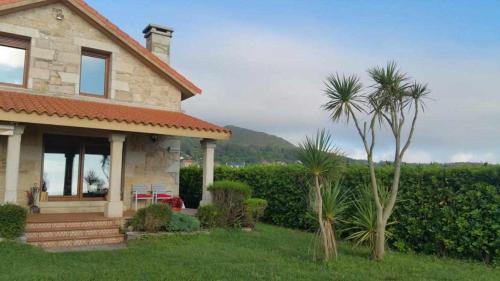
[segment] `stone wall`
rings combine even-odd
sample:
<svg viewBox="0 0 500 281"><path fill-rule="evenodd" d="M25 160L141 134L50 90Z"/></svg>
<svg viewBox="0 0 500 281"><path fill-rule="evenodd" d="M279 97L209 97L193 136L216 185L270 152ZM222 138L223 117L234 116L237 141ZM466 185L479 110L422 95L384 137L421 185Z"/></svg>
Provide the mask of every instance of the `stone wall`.
<svg viewBox="0 0 500 281"><path fill-rule="evenodd" d="M132 194L132 185L137 184L144 184L148 186L155 184L160 184L164 185L176 195L179 195L179 180L180 158L180 142L179 138L159 136L157 140L153 141L149 135L139 134L132 134L127 136L125 147L125 158L123 187L124 187L123 197L125 209L133 208L131 196Z"/></svg>
<svg viewBox="0 0 500 281"><path fill-rule="evenodd" d="M180 111L181 94L180 89L172 84L118 44L63 4L53 4L14 13L0 16L0 31L31 37L30 64L28 86L29 90L46 94L76 96L83 99L104 100L99 98L91 98L79 95L80 65L82 47L97 49L111 53L111 77L110 81L109 102L132 103L138 105L143 105L176 111ZM64 15L64 20L57 20L55 15L60 12Z"/></svg>

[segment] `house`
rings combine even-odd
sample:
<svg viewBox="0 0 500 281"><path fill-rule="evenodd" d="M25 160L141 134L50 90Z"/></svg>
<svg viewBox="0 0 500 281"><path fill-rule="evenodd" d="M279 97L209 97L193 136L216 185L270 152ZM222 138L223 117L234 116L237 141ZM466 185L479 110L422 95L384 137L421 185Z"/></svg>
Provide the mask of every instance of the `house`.
<svg viewBox="0 0 500 281"><path fill-rule="evenodd" d="M189 167L192 166L196 165L196 162L191 158L187 158L181 157L181 168Z"/></svg>
<svg viewBox="0 0 500 281"><path fill-rule="evenodd" d="M144 47L81 0L0 0L0 135L0 201L27 206L26 192L36 185L46 190L47 200L40 202L40 213L102 213L109 218L121 218L124 212L132 208L132 184L164 184L175 194L179 194L180 144L179 137L200 137L204 155L203 168L204 202L210 201L206 187L213 179L215 141L230 138L231 131L182 113L182 102L201 93L199 88L170 66L170 45L173 29L151 23L143 31L146 42Z"/></svg>

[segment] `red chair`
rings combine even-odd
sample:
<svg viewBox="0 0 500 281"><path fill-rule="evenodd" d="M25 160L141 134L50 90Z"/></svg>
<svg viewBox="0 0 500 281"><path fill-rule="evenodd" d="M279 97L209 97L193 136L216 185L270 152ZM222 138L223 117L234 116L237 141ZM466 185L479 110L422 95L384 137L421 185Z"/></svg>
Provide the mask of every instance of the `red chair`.
<svg viewBox="0 0 500 281"><path fill-rule="evenodd" d="M135 201L135 209L137 212L138 201L141 200L151 200L152 203L154 201L154 197L151 193L151 190L147 188L145 184L137 184L132 186L133 198Z"/></svg>

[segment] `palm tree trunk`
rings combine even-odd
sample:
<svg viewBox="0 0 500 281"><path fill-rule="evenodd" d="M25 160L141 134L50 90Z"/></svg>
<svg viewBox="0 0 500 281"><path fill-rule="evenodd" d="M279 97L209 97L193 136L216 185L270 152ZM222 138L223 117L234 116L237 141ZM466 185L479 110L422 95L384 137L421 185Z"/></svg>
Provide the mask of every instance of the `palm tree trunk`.
<svg viewBox="0 0 500 281"><path fill-rule="evenodd" d="M332 247L334 256L335 260L336 259L338 255L337 248L335 233L335 230L333 222L329 222L331 230Z"/></svg>
<svg viewBox="0 0 500 281"><path fill-rule="evenodd" d="M375 260L379 261L383 260L384 255L385 251L385 230L386 224L382 217L382 215L377 215L376 234L376 239L374 247L373 256Z"/></svg>
<svg viewBox="0 0 500 281"><path fill-rule="evenodd" d="M316 199L317 197L316 203L318 210L317 209L318 216L318 220L320 228L320 234L323 242L321 246L322 246L324 253L324 259L325 261L329 259L329 257L328 242L324 224L323 221L323 212L321 192L319 180L319 176L315 175L315 181Z"/></svg>

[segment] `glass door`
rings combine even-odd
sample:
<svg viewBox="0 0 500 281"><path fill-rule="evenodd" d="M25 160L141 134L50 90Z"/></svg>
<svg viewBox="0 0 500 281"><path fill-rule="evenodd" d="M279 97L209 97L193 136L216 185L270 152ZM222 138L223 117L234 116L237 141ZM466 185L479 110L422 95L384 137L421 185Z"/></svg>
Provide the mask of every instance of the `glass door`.
<svg viewBox="0 0 500 281"><path fill-rule="evenodd" d="M42 184L42 188L46 190L51 200L103 200L107 193L109 188L109 169L110 149L108 140L103 138L92 138L58 135L44 135L44 142Z"/></svg>
<svg viewBox="0 0 500 281"><path fill-rule="evenodd" d="M110 158L109 143L105 144L93 143L87 143L84 145L83 168L83 197L91 198L96 197L102 197L107 194L109 187L109 162Z"/></svg>

